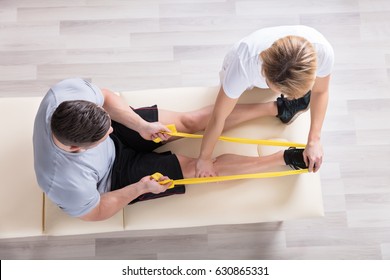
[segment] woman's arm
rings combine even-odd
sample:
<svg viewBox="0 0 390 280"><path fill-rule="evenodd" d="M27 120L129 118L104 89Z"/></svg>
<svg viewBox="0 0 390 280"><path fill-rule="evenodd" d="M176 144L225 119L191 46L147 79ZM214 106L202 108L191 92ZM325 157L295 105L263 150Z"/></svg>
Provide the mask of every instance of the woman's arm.
<svg viewBox="0 0 390 280"><path fill-rule="evenodd" d="M309 167L310 172L315 172L319 170L321 166L323 157L323 152L321 144L321 134L323 123L325 116L328 102L329 90L330 75L322 78L317 77L312 90L310 107L311 115L311 124L307 142L307 145L303 155L306 163Z"/></svg>
<svg viewBox="0 0 390 280"><path fill-rule="evenodd" d="M220 90L217 97L212 114L205 130L204 136L202 142L199 157L196 164L196 177L205 177L216 176L217 174L213 166L212 157L213 151L215 147L217 141L223 130L225 123L226 118L230 115L236 104L238 99L232 99L227 96L221 86Z"/></svg>

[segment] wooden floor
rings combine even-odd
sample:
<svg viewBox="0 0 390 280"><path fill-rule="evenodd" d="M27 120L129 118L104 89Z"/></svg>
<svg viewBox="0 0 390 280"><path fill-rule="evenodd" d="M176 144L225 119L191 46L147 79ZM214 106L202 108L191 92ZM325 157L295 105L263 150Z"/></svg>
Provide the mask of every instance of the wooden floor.
<svg viewBox="0 0 390 280"><path fill-rule="evenodd" d="M390 69L390 0L273 0L69 0L0 0L0 97L15 96L43 96L49 86L64 78L78 76L90 79L99 86L119 91L141 89L190 86L210 86L218 84L218 72L226 51L235 41L257 29L268 26L292 24L303 24L313 26L322 32L335 47L336 61L331 85L330 102L322 137L326 157L321 172L325 213L325 217L276 223L206 227L175 230L146 231L67 237L47 237L0 240L0 259L390 259Z"/></svg>

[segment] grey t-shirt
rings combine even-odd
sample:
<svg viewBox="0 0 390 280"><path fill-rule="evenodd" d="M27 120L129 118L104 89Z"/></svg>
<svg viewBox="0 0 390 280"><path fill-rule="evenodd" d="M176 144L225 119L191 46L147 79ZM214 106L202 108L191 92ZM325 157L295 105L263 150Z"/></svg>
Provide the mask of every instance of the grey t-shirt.
<svg viewBox="0 0 390 280"><path fill-rule="evenodd" d="M100 198L100 194L110 191L110 181L112 167L115 157L115 147L113 142L110 137L95 147L80 153L73 153L67 152L59 148L54 144L51 133L50 125L51 117L54 111L63 101L74 100L86 100L102 106L104 102L104 98L99 88L82 79L76 78L62 81L52 87L43 99L38 110L35 121L33 135L34 157L34 166L38 184L50 199L69 215L77 217L85 215L98 205Z"/></svg>

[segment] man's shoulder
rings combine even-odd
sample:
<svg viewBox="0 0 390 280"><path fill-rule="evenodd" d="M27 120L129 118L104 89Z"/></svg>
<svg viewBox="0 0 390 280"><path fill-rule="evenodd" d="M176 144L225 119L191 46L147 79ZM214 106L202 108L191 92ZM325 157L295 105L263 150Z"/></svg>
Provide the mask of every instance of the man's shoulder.
<svg viewBox="0 0 390 280"><path fill-rule="evenodd" d="M104 98L100 89L95 85L88 81L81 78L69 78L64 80L63 80L52 86L48 93L48 94L52 93L55 99L58 106L61 102L71 100L84 100L92 102L102 106L104 101Z"/></svg>
<svg viewBox="0 0 390 280"><path fill-rule="evenodd" d="M74 89L78 89L78 90L82 89L89 88L91 87L91 83L81 78L75 77L77 78L68 78L60 81L52 86L51 89L54 92L68 91Z"/></svg>

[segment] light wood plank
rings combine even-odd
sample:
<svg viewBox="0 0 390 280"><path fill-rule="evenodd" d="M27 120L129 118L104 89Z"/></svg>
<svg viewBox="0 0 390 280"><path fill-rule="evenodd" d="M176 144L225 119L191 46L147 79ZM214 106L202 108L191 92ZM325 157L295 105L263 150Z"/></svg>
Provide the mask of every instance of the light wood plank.
<svg viewBox="0 0 390 280"><path fill-rule="evenodd" d="M76 7L68 6L55 7L21 8L18 9L18 20L22 21L31 21L39 18L40 21L67 20L82 20L87 18L92 20L99 19L119 19L131 17L134 18L154 18L158 17L159 8L157 3L150 3L128 2L126 6L126 2L122 1L122 5L118 5L112 6L107 4L106 6L80 6Z"/></svg>
<svg viewBox="0 0 390 280"><path fill-rule="evenodd" d="M237 1L236 7L238 15L252 15L256 14L260 15L265 14L288 14L292 13L319 14L327 13L354 12L358 12L359 10L358 3L353 0L337 1L339 0L321 1L316 1L315 4L309 0L302 0L290 1L278 0L270 2L265 0L255 1ZM302 9L303 6L306 9Z"/></svg>
<svg viewBox="0 0 390 280"><path fill-rule="evenodd" d="M32 80L36 79L37 69L35 65L21 65L1 66L0 64L0 73L2 73L2 75L0 75L0 81L5 81L9 80L13 81L26 80Z"/></svg>

